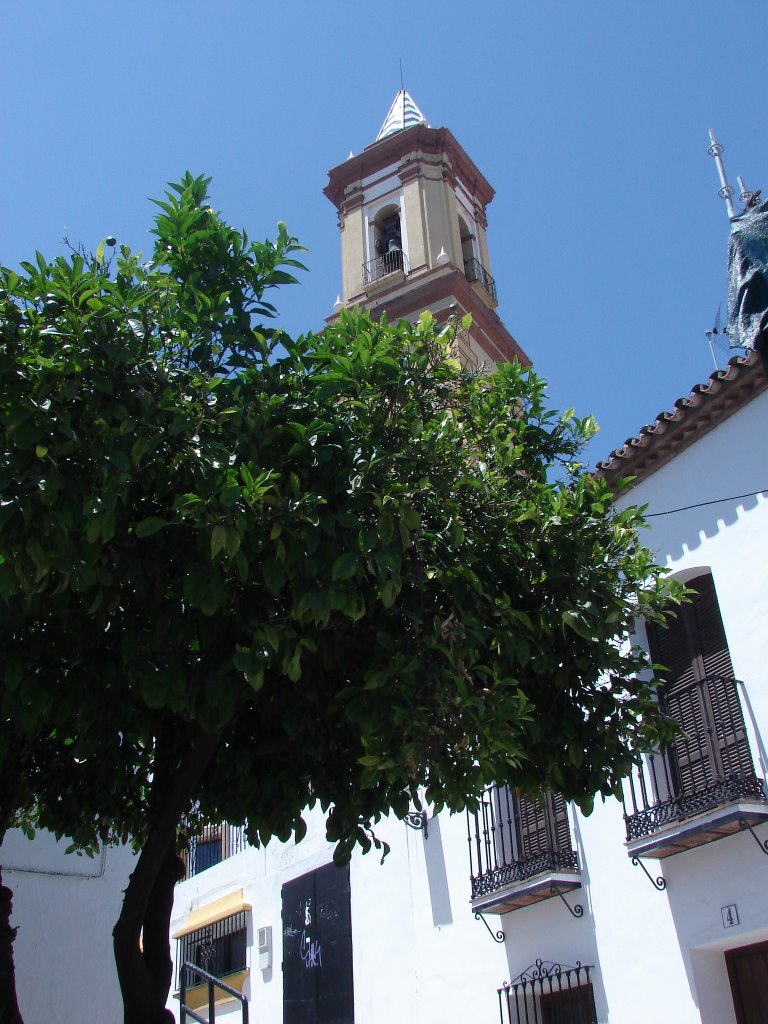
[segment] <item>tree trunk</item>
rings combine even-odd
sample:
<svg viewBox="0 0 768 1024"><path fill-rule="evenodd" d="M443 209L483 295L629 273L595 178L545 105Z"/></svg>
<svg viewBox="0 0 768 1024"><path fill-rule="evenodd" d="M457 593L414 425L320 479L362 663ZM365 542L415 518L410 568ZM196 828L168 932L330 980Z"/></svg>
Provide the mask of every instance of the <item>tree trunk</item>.
<svg viewBox="0 0 768 1024"><path fill-rule="evenodd" d="M175 755L171 738L159 736L156 744L150 830L126 890L120 915L113 931L115 959L123 1001L125 1024L170 1024L174 1017L164 1008L170 988L172 965L170 953L169 925L173 901L173 888L178 875L179 860L175 853L176 831L183 814L189 809L200 779L206 770L216 746L216 738L200 733L187 741L181 757Z"/></svg>
<svg viewBox="0 0 768 1024"><path fill-rule="evenodd" d="M170 921L173 908L175 884L184 876L184 864L176 851L174 842L169 846L152 890L144 919L143 934L143 950L144 960L152 979L153 987L162 992L164 1003L172 982L173 966L169 942Z"/></svg>

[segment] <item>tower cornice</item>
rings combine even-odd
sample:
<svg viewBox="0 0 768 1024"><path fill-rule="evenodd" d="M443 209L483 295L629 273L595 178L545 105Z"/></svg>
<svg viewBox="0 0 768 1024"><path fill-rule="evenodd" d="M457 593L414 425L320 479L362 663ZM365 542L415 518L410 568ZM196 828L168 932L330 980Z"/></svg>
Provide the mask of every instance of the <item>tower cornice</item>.
<svg viewBox="0 0 768 1024"><path fill-rule="evenodd" d="M474 195L483 209L493 198L495 192L487 180L447 128L431 128L421 124L391 134L368 146L359 154L348 159L329 171L329 181L323 192L339 211L347 189L387 166L399 163L407 156L415 152L447 158L451 171Z"/></svg>

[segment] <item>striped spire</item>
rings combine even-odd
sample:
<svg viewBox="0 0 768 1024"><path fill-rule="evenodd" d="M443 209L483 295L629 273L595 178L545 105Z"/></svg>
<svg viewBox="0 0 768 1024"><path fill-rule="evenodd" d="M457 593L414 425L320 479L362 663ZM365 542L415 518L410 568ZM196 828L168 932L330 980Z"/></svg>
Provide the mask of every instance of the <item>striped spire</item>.
<svg viewBox="0 0 768 1024"><path fill-rule="evenodd" d="M399 90L381 127L376 138L376 142L397 131L419 124L429 125L413 99L405 89Z"/></svg>

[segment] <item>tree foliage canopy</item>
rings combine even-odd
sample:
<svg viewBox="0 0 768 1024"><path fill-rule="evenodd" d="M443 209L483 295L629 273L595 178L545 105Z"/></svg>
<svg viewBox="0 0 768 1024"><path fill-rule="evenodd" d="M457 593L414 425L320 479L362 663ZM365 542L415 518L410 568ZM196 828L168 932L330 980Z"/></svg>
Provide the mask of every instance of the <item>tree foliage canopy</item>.
<svg viewBox="0 0 768 1024"><path fill-rule="evenodd" d="M98 835L133 836L147 863L157 861L192 808L208 820L248 821L252 838L302 836L302 809L321 801L339 857L371 842L370 824L390 809L402 817L415 800L459 810L493 780L531 791L552 788L588 807L595 793L614 793L635 751L656 743L664 728L642 675L643 655L628 644L636 616L656 617L673 592L637 539L638 511L614 509L607 486L584 473L578 461L593 424L546 409L543 384L532 371L505 364L489 375L466 372L450 355L457 324L373 322L365 312L345 312L324 331L294 340L262 324L275 310L263 297L268 288L294 281L296 243L282 225L275 243L252 243L207 206L206 179L186 177L158 204L155 252L147 264L123 246L23 265L20 273L2 270L0 309L3 446L0 467L0 619L4 652L0 761L8 767L11 736L32 753L31 767L53 757L61 772L42 771L30 797L39 821L88 845Z"/></svg>

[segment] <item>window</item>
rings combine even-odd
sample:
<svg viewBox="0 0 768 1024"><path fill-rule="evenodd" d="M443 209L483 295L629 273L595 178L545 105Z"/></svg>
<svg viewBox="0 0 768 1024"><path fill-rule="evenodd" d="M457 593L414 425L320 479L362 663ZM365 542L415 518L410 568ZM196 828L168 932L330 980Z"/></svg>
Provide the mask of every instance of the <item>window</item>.
<svg viewBox="0 0 768 1024"><path fill-rule="evenodd" d="M246 911L242 911L178 938L177 977L177 989L180 983L180 973L185 963L191 963L219 979L246 969L247 929ZM200 983L200 979L193 971L186 969L186 987L191 988Z"/></svg>
<svg viewBox="0 0 768 1024"><path fill-rule="evenodd" d="M541 1018L542 1024L593 1024L596 1020L596 1016L593 990L591 983L569 990L541 995Z"/></svg>
<svg viewBox="0 0 768 1024"><path fill-rule="evenodd" d="M763 785L755 774L740 697L740 685L735 678L712 575L706 571L686 583L693 592L691 602L681 607L675 617L662 626L648 623L647 632L652 661L665 667L659 671L659 704L680 725L680 735L664 750L640 763L626 786L625 817L630 855L664 857L719 838L743 827L744 820L754 825L768 816ZM693 829L684 824L695 815L710 815L710 821L697 821Z"/></svg>
<svg viewBox="0 0 768 1024"><path fill-rule="evenodd" d="M205 825L199 836L192 836L189 841L185 857L186 869L185 877L189 878L216 865L225 859L247 848L246 826Z"/></svg>
<svg viewBox="0 0 768 1024"><path fill-rule="evenodd" d="M503 1024L596 1024L597 1017L593 989L590 976L595 968L578 964L574 967L538 959L510 982L506 983L498 990L500 1019Z"/></svg>
<svg viewBox="0 0 768 1024"><path fill-rule="evenodd" d="M390 204L378 211L372 223L372 239L375 257L363 265L364 281L369 284L398 271L408 272L409 268L403 249L402 232L399 206Z"/></svg>
<svg viewBox="0 0 768 1024"><path fill-rule="evenodd" d="M566 802L560 794L545 792L535 801L502 787L492 786L486 790L478 811L468 813L468 836L470 851L473 907L503 912L554 895L553 882L566 889L578 886L578 862L572 843ZM528 883L533 879L540 879L536 887ZM513 887L517 889L517 894L507 891Z"/></svg>
<svg viewBox="0 0 768 1024"><path fill-rule="evenodd" d="M711 573L690 580L687 586L694 591L691 603L681 607L676 618L665 626L649 625L648 636L652 660L667 667L661 676L660 700L664 708L681 726L683 734L668 750L671 789L674 795L683 796L699 793L729 778L754 777L754 771L738 691Z"/></svg>

